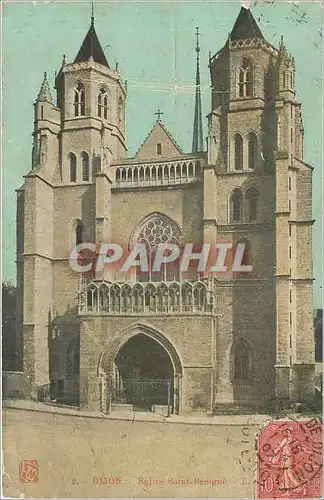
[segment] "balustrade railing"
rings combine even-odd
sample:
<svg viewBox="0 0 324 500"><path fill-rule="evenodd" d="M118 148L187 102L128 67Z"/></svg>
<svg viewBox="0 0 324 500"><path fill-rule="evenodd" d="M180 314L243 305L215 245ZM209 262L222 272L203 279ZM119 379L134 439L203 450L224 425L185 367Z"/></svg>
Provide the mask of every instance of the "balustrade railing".
<svg viewBox="0 0 324 500"><path fill-rule="evenodd" d="M93 281L85 285L80 292L78 303L79 314L122 315L155 314L211 314L214 310L214 295L213 290L207 287L206 282L199 280L198 281L168 282L152 283L154 282L140 283L130 283L126 282L122 283L103 281Z"/></svg>
<svg viewBox="0 0 324 500"><path fill-rule="evenodd" d="M177 162L172 162L157 164L141 164L117 166L115 169L115 187L151 186L162 185L183 184L195 181L201 176L201 164L199 160L184 160Z"/></svg>

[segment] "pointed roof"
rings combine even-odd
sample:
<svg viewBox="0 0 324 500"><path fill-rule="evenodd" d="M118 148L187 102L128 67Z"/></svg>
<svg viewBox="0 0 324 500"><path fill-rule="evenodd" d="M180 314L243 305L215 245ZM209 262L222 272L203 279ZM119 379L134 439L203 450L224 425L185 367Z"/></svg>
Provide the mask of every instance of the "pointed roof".
<svg viewBox="0 0 324 500"><path fill-rule="evenodd" d="M233 40L245 39L256 38L264 39L263 35L254 18L250 10L242 7L229 37Z"/></svg>
<svg viewBox="0 0 324 500"><path fill-rule="evenodd" d="M50 90L49 84L47 78L47 74L45 71L44 76L44 78L39 91L37 99L38 102L48 102L53 103L52 96Z"/></svg>
<svg viewBox="0 0 324 500"><path fill-rule="evenodd" d="M92 56L94 61L109 68L109 65L105 56L104 52L102 48L95 30L94 23L94 18L92 15L91 20L91 24L86 36L82 44L74 61L74 63L83 62L89 61Z"/></svg>
<svg viewBox="0 0 324 500"><path fill-rule="evenodd" d="M196 67L196 90L195 97L194 120L193 129L192 152L195 153L204 151L203 142L202 116L201 103L201 98L200 75L200 67L199 52L200 54L199 37L200 35L198 26L196 29L196 52L197 56Z"/></svg>
<svg viewBox="0 0 324 500"><path fill-rule="evenodd" d="M155 123L147 136L137 152L134 158L141 160L162 159L168 157L177 157L183 155L183 151L182 150L160 119L157 119ZM157 144L161 144L162 148L161 155L157 155L157 150L156 148Z"/></svg>

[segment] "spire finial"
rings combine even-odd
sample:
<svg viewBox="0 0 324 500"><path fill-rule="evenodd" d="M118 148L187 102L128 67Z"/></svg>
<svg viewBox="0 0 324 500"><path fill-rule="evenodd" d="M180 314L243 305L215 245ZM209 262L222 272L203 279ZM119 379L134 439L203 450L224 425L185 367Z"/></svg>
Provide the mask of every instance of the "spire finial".
<svg viewBox="0 0 324 500"><path fill-rule="evenodd" d="M196 48L197 56L198 56L200 51L199 40L200 33L199 32L199 27L196 27Z"/></svg>
<svg viewBox="0 0 324 500"><path fill-rule="evenodd" d="M41 85L40 90L38 94L37 101L40 102L44 102L46 101L52 103L52 98L49 85L47 78L47 73L45 70L44 74L43 81Z"/></svg>
<svg viewBox="0 0 324 500"><path fill-rule="evenodd" d="M94 25L94 4L95 3L91 2L91 25Z"/></svg>
<svg viewBox="0 0 324 500"><path fill-rule="evenodd" d="M195 50L197 55L196 70L196 83L195 87L196 89L195 102L194 117L193 132L192 151L193 153L203 151L203 141L202 124L201 101L200 76L200 69L199 52L200 54L199 35L200 37L199 27L196 27L196 45Z"/></svg>

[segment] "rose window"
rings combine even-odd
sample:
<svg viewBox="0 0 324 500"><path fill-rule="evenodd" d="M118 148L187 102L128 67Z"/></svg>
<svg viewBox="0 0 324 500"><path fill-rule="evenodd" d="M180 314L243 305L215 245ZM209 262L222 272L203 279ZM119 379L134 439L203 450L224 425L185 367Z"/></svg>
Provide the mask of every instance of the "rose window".
<svg viewBox="0 0 324 500"><path fill-rule="evenodd" d="M157 216L146 222L141 229L138 238L138 242L146 244L147 249L154 250L158 244L169 243L180 243L179 232L176 226L170 221L165 220Z"/></svg>

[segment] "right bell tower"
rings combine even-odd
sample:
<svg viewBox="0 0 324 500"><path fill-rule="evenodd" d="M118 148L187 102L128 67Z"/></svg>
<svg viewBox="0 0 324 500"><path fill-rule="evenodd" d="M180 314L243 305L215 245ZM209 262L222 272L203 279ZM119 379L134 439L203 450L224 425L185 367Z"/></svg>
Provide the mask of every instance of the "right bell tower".
<svg viewBox="0 0 324 500"><path fill-rule="evenodd" d="M205 179L204 188L205 210L204 219L205 241L212 242L220 238L225 229L235 245L238 237L246 243L245 263L253 265L253 273L250 277L260 289L259 314L264 314L264 330L257 335L264 336L264 344L258 349L259 341L252 331L240 331L240 335L250 339L260 363L264 355L265 367L271 358L273 386L277 406L281 407L297 403L313 402L314 398L314 340L312 302L312 167L303 160L304 132L301 113L301 104L296 100L295 85L295 60L287 51L282 36L278 49L266 41L250 10L242 7L226 43L209 61L212 91L207 143L208 147L208 163L204 172ZM239 285L246 281L246 296L250 295L247 277L232 277L231 285L234 298ZM258 314L251 304L246 304L253 314Z"/></svg>

